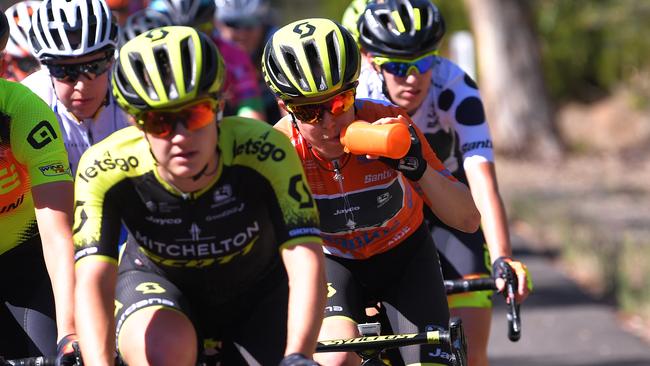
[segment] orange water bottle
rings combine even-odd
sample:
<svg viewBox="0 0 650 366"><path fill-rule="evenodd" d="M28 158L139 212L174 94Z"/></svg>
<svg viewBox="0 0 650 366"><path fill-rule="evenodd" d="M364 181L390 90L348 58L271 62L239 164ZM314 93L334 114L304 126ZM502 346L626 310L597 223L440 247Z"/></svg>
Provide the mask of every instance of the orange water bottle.
<svg viewBox="0 0 650 366"><path fill-rule="evenodd" d="M344 146L344 150L349 153L358 154L376 155L395 159L399 159L405 156L410 148L411 142L408 126L402 123L379 124L375 125L364 121L354 121L347 128L341 131L340 140Z"/></svg>

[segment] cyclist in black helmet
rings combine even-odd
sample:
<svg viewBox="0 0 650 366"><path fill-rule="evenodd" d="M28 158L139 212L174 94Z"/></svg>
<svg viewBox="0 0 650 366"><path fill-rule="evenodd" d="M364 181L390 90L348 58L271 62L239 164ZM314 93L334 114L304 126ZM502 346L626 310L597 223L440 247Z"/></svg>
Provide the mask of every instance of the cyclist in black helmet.
<svg viewBox="0 0 650 366"><path fill-rule="evenodd" d="M357 93L362 96L394 103L407 111L417 126L421 128L433 149L456 178L470 186L474 200L482 215L482 227L474 233L464 233L446 225L427 210L431 233L439 253L445 279L484 277L490 276L492 264L496 269L501 261L509 262L518 274L519 286L518 301L524 300L532 287L525 265L513 259L505 212L496 181L492 141L479 92L473 79L451 61L438 56L437 48L445 32L445 22L437 8L428 0L386 0L368 3L357 22L359 42L367 62L361 74ZM451 315L462 317L468 344L468 358L471 366L484 366L488 364L487 349L491 317L491 291L452 295L448 298Z"/></svg>

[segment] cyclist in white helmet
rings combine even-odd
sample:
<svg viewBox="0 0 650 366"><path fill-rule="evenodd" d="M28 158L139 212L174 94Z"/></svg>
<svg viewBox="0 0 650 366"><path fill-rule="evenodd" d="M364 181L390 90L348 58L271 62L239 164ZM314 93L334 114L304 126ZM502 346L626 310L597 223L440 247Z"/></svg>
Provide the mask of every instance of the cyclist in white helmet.
<svg viewBox="0 0 650 366"><path fill-rule="evenodd" d="M41 1L35 1L30 0L17 3L8 8L5 12L9 25L10 34L7 42L5 51L0 59L4 66L0 68L0 75L7 80L16 81L20 81L40 67L38 60L31 53L28 38L28 33L31 26L31 21L30 17L35 10L40 5Z"/></svg>
<svg viewBox="0 0 650 366"><path fill-rule="evenodd" d="M118 28L107 5L104 0L45 0L33 15L29 38L33 53L45 67L24 79L23 83L42 98L54 111L59 121L70 160L70 165L74 175L80 157L87 148L103 139L113 132L128 125L127 115L117 107L110 92L109 71L114 61L118 38Z"/></svg>

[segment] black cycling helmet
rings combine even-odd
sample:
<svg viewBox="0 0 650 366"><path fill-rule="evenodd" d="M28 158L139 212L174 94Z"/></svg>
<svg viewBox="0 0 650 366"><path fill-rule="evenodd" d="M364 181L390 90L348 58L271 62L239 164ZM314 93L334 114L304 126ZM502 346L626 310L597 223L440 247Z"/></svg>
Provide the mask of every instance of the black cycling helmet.
<svg viewBox="0 0 650 366"><path fill-rule="evenodd" d="M4 13L0 11L0 51L4 50L5 47L9 36L9 25Z"/></svg>
<svg viewBox="0 0 650 366"><path fill-rule="evenodd" d="M430 0L387 0L380 2L369 2L358 23L359 35L359 42L363 49L373 54L410 59L429 53L436 50L445 32L445 23L436 6L432 4Z"/></svg>

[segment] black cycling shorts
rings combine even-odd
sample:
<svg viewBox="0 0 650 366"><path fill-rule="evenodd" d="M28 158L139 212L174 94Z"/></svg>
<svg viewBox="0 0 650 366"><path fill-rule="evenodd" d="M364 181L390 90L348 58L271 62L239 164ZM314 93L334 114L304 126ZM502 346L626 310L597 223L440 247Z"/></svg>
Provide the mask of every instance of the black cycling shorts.
<svg viewBox="0 0 650 366"><path fill-rule="evenodd" d="M364 260L342 258L326 255L326 264L328 287L328 296L325 317L346 317L357 323L366 323L365 308L370 304L380 302L385 311L392 329L394 333L412 333L433 330L448 329L449 313L439 260L426 225L422 224L413 234L395 247L388 251ZM400 351L406 364L421 363L449 364L449 348L430 345L416 346L402 347Z"/></svg>
<svg viewBox="0 0 650 366"><path fill-rule="evenodd" d="M197 334L200 357L212 356L216 353L231 352L241 354L221 354L221 359L228 360L228 364L252 364L269 365L278 364L283 357L286 344L288 303L288 283L284 267L280 265L273 274L261 280L257 287L251 288L235 300L224 303L210 295L198 290L203 286L180 286L150 269L149 265L133 265L147 260L143 256L134 259L127 251L121 259L116 291L116 339L118 344L121 327L130 315L141 309L152 306L160 306L174 309L186 315L192 322ZM197 276L195 282L204 281L208 279ZM214 279L215 281L227 279Z"/></svg>
<svg viewBox="0 0 650 366"><path fill-rule="evenodd" d="M480 228L475 233L467 233L454 229L443 223L429 211L426 216L434 242L439 254L444 279L449 280L487 277L491 276L491 260L483 232ZM451 295L448 300L450 308L491 308L493 291L475 291Z"/></svg>
<svg viewBox="0 0 650 366"><path fill-rule="evenodd" d="M0 255L0 287L0 356L11 359L40 356L56 356L56 329L54 299L50 280L43 256L41 241L39 235Z"/></svg>

